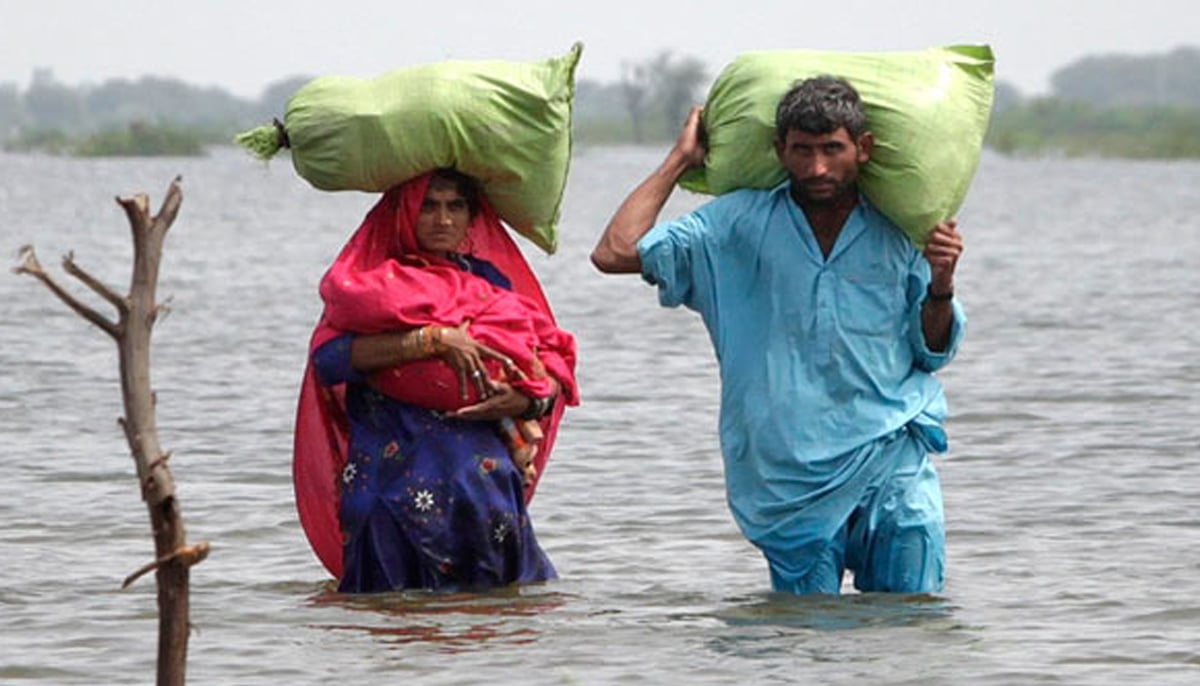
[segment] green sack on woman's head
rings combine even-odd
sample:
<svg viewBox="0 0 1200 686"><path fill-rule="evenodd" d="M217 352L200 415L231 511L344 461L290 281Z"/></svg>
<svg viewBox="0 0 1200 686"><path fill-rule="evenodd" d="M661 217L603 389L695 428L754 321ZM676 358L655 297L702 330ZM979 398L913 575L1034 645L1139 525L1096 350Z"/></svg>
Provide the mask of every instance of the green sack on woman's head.
<svg viewBox="0 0 1200 686"><path fill-rule="evenodd" d="M994 58L988 46L956 46L911 52L847 53L812 51L753 52L741 56L724 69L710 90L703 119L709 149L703 168L690 171L680 182L683 187L697 192L719 194L740 188L771 188L787 178L774 150L776 105L796 81L823 74L846 78L858 91L864 102L868 128L876 139L870 161L861 169L860 188L870 201L901 228L920 247L934 224L954 216L963 202L977 166L992 107Z"/></svg>
<svg viewBox="0 0 1200 686"><path fill-rule="evenodd" d="M549 253L557 248L557 226L570 158L574 73L583 48L577 42L565 56L534 62L480 61L450 61L396 70L372 79L330 76L318 78L305 85L290 99L282 126L296 171L317 189L380 192L438 167L453 167L478 179L503 221ZM281 132L270 125L239 135L236 141L262 158L270 158L283 142Z"/></svg>

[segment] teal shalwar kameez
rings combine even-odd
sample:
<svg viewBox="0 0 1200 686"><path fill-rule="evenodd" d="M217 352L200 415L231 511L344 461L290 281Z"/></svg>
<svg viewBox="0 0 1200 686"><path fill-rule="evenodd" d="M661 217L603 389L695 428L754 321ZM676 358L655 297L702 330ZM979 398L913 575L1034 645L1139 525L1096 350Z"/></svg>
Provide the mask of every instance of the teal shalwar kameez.
<svg viewBox="0 0 1200 686"><path fill-rule="evenodd" d="M703 318L719 362L721 382L720 436L729 506L737 525L768 559L774 590L798 593L839 593L844 569L852 570L859 590L915 593L941 591L944 577L944 522L940 485L928 453L946 450L944 392L933 373L951 360L963 336L966 319L956 301L949 346L937 354L927 348L921 324L921 309L930 279L929 263L896 226L863 199L851 213L828 257L824 256L803 213L784 184L770 190L740 190L717 198L689 214L656 226L637 243L645 280L658 287L661 305L693 308Z"/></svg>

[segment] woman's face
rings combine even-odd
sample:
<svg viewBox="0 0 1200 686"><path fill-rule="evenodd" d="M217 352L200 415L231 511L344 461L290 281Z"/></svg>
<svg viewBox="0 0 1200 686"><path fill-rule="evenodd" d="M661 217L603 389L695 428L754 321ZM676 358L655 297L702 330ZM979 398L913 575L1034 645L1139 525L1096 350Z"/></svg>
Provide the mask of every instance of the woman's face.
<svg viewBox="0 0 1200 686"><path fill-rule="evenodd" d="M415 226L415 235L419 248L424 251L441 255L455 251L466 236L471 220L468 201L457 189L452 182L434 178L429 185Z"/></svg>

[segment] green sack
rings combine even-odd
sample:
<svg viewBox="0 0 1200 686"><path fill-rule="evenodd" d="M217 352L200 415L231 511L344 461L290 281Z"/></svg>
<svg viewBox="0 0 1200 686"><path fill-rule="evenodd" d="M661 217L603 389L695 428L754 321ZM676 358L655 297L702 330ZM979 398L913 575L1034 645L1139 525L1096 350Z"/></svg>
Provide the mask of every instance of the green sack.
<svg viewBox="0 0 1200 686"><path fill-rule="evenodd" d="M774 151L775 112L778 101L797 80L825 74L844 77L856 88L864 101L867 123L876 140L871 159L861 170L860 187L870 201L904 230L915 244L922 247L933 225L957 214L977 167L992 107L994 55L988 46L957 46L910 52L846 53L811 51L752 52L742 55L723 70L711 89L702 118L709 143L704 167L689 171L680 182L683 187L700 193L721 194L740 188L771 188L788 178Z"/></svg>
<svg viewBox="0 0 1200 686"><path fill-rule="evenodd" d="M438 167L452 167L478 178L502 220L550 254L557 248L557 224L570 161L575 69L583 48L577 42L565 56L536 62L450 61L396 70L372 79L330 76L315 79L297 91L289 101L283 125L296 171L317 189L380 192ZM277 128L266 126L239 135L236 141L266 160L281 147Z"/></svg>

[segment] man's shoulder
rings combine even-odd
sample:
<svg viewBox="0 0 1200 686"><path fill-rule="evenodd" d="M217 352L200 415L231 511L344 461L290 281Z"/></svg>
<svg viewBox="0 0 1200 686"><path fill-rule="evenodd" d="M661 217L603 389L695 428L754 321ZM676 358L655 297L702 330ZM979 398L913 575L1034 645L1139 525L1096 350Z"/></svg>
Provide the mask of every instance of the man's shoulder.
<svg viewBox="0 0 1200 686"><path fill-rule="evenodd" d="M883 213L864 195L860 195L859 202L859 207L863 214L864 220L873 225L899 230L897 225L888 216Z"/></svg>
<svg viewBox="0 0 1200 686"><path fill-rule="evenodd" d="M757 224L752 219L770 211L773 203L774 189L746 189L733 190L708 199L690 211L672 218L661 221L643 238L643 242L655 242L657 234L687 234L693 236L708 236L723 240L743 226Z"/></svg>
<svg viewBox="0 0 1200 686"><path fill-rule="evenodd" d="M882 238L895 245L897 249L907 252L915 249L903 230L895 222L876 207L865 196L860 198L859 208L864 221L870 230L874 231Z"/></svg>

